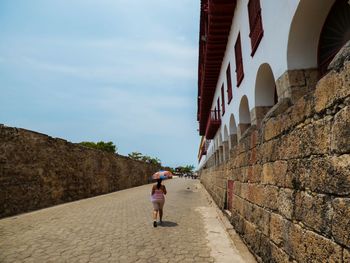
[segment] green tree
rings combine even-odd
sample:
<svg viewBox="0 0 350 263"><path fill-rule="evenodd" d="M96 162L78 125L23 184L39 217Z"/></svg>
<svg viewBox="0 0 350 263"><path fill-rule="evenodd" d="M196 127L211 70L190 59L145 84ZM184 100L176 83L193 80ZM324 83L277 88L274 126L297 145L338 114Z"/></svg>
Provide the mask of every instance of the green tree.
<svg viewBox="0 0 350 263"><path fill-rule="evenodd" d="M151 157L147 155L143 155L142 153L137 152L133 152L128 154L128 157L135 160L139 160L148 163L153 164L159 166L161 166L161 160L159 158L155 157Z"/></svg>
<svg viewBox="0 0 350 263"><path fill-rule="evenodd" d="M138 152L133 152L128 154L129 158L136 160L142 160L142 154Z"/></svg>
<svg viewBox="0 0 350 263"><path fill-rule="evenodd" d="M84 142L78 143L81 145L87 147L104 151L112 153L116 153L117 151L117 147L111 141L109 142L105 142L101 141L96 143L92 142Z"/></svg>
<svg viewBox="0 0 350 263"><path fill-rule="evenodd" d="M195 165L188 165L184 166L179 166L175 168L175 171L183 174L186 173L193 173L195 167L193 166Z"/></svg>

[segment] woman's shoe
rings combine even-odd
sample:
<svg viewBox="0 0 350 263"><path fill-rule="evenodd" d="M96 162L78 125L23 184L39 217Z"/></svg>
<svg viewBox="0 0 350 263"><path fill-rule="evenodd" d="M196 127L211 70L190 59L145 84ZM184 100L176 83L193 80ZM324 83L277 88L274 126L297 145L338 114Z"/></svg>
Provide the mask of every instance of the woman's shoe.
<svg viewBox="0 0 350 263"><path fill-rule="evenodd" d="M155 220L153 223L154 228L155 227L157 227L157 222Z"/></svg>

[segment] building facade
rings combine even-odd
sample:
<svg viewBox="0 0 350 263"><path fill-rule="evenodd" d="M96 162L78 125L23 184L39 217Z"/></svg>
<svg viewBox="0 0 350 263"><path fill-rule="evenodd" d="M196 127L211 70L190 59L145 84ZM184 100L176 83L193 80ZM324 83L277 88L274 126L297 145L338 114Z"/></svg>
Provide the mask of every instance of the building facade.
<svg viewBox="0 0 350 263"><path fill-rule="evenodd" d="M199 123L199 134L203 137L199 148L199 169L217 166L230 158L230 152L250 127L254 126L259 128L271 109L286 102L293 104L301 97L311 90L315 88L317 82L327 71L327 66L335 55L350 38L350 1L346 0L226 0L201 0L201 8L199 45L198 84L198 110L197 119Z"/></svg>

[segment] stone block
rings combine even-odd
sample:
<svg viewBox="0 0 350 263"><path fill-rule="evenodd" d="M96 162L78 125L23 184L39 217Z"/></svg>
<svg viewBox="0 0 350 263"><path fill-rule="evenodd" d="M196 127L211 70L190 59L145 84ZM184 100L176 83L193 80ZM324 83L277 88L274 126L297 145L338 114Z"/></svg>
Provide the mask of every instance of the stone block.
<svg viewBox="0 0 350 263"><path fill-rule="evenodd" d="M279 99L278 103L273 106L271 110L267 113L265 118L268 119L275 117L281 116L290 106L292 106L291 100L288 98L279 98Z"/></svg>
<svg viewBox="0 0 350 263"><path fill-rule="evenodd" d="M316 87L315 94L315 108L316 112L320 112L332 106L335 102L345 98L350 95L349 83L350 83L349 77L350 67L350 63L346 63L343 70L338 73L334 71L330 72L321 79L318 83Z"/></svg>
<svg viewBox="0 0 350 263"><path fill-rule="evenodd" d="M239 214L243 216L244 214L244 200L241 198L235 195L234 194L232 201L232 206L234 211Z"/></svg>
<svg viewBox="0 0 350 263"><path fill-rule="evenodd" d="M270 242L269 238L263 234L261 234L260 237L260 244L259 248L257 252L258 256L265 262L271 262L272 260L271 250L272 242Z"/></svg>
<svg viewBox="0 0 350 263"><path fill-rule="evenodd" d="M262 167L263 166L259 164L255 164L255 165L248 167L247 172L248 182L253 183L257 183L261 181Z"/></svg>
<svg viewBox="0 0 350 263"><path fill-rule="evenodd" d="M306 230L304 233L300 248L295 257L297 261L304 262L342 262L342 247L338 245L329 239L326 238L311 231Z"/></svg>
<svg viewBox="0 0 350 263"><path fill-rule="evenodd" d="M346 64L347 63L349 63L350 57L350 41L347 41L347 42L335 56L331 62L330 63L328 67L329 70L334 70L338 72L341 71Z"/></svg>
<svg viewBox="0 0 350 263"><path fill-rule="evenodd" d="M246 199L248 198L248 190L249 192L248 188L249 184L245 183L242 183L241 186L241 196L240 196L241 198Z"/></svg>
<svg viewBox="0 0 350 263"><path fill-rule="evenodd" d="M306 81L305 77L304 70L289 70L288 73L288 82L289 86L293 87L300 86L304 86L306 85Z"/></svg>
<svg viewBox="0 0 350 263"><path fill-rule="evenodd" d="M296 158L301 155L300 151L301 145L302 144L300 136L302 135L302 131L295 130L280 138L280 146L276 149L278 153L278 157L275 159L280 159L285 160L289 159Z"/></svg>
<svg viewBox="0 0 350 263"><path fill-rule="evenodd" d="M270 215L270 213L264 209L256 205L252 204L248 202L245 202L244 207L244 218L248 221L254 224L259 230L260 231L267 236L269 235Z"/></svg>
<svg viewBox="0 0 350 263"><path fill-rule="evenodd" d="M237 131L238 141L240 141L244 134L248 129L249 127L250 129L251 125L250 123L239 123L238 126Z"/></svg>
<svg viewBox="0 0 350 263"><path fill-rule="evenodd" d="M349 249L345 249L344 247L343 254L343 261L344 263L349 262L350 262L350 251Z"/></svg>
<svg viewBox="0 0 350 263"><path fill-rule="evenodd" d="M265 163L263 166L263 172L262 183L265 184L269 184L273 185L275 184L275 180L273 170L273 163Z"/></svg>
<svg viewBox="0 0 350 263"><path fill-rule="evenodd" d="M334 214L332 222L332 236L334 237L335 241L347 247L348 248L350 248L350 230L349 232L350 226L350 198L337 198L332 201L332 206L334 210Z"/></svg>
<svg viewBox="0 0 350 263"><path fill-rule="evenodd" d="M301 128L295 130L291 132L287 135L282 137L282 142L279 148L279 159L288 159L302 157L306 157L315 154L324 154L330 151L330 139L331 123L330 119L325 118L311 123Z"/></svg>
<svg viewBox="0 0 350 263"><path fill-rule="evenodd" d="M286 94L289 88L288 82L289 84L288 77L288 71L285 71L276 81L276 87L277 93L279 100L283 99L288 98L287 94Z"/></svg>
<svg viewBox="0 0 350 263"><path fill-rule="evenodd" d="M286 176L285 187L292 188L295 190L304 190L307 185L308 187L309 183L309 178L310 164L308 160L298 159L293 159L288 161L288 166Z"/></svg>
<svg viewBox="0 0 350 263"><path fill-rule="evenodd" d="M304 234L305 230L303 230L300 226L295 224L288 221L287 222L286 227L287 229L282 231L287 232L284 236L283 234L283 242L284 240L283 247L284 251L289 255L297 260L297 262L306 262L304 257L306 248L303 244Z"/></svg>
<svg viewBox="0 0 350 263"><path fill-rule="evenodd" d="M259 135L259 130L257 129L253 129L255 130L252 130L250 137L250 149L251 149L255 148L259 143L260 145L261 137Z"/></svg>
<svg viewBox="0 0 350 263"><path fill-rule="evenodd" d="M241 182L237 181L234 180L234 185L233 194L238 195L236 196L241 196ZM231 180L230 177L229 179Z"/></svg>
<svg viewBox="0 0 350 263"><path fill-rule="evenodd" d="M270 222L270 235L269 235L271 239L275 244L279 246L283 246L283 245L286 240L285 236L286 237L288 233L288 227L290 223L290 222L285 219L281 216L275 213L271 213Z"/></svg>
<svg viewBox="0 0 350 263"><path fill-rule="evenodd" d="M284 250L292 257L298 262L342 262L342 248L331 240L326 238L311 231L306 230L302 229L299 225L291 224L288 227L287 241L284 245Z"/></svg>
<svg viewBox="0 0 350 263"><path fill-rule="evenodd" d="M284 124L283 128L286 130L299 124L303 122L304 120L312 115L314 110L313 94L308 94L297 100L293 106L289 108L287 112L285 113L289 115Z"/></svg>
<svg viewBox="0 0 350 263"><path fill-rule="evenodd" d="M259 128L260 126L261 128L262 121L263 119L271 108L270 106L260 106L253 108L250 112L251 123Z"/></svg>
<svg viewBox="0 0 350 263"><path fill-rule="evenodd" d="M303 86L299 86L291 87L291 94L290 98L292 103L295 104L304 96L310 91L310 87L306 84ZM306 78L305 81L306 83Z"/></svg>
<svg viewBox="0 0 350 263"><path fill-rule="evenodd" d="M234 228L237 232L237 233L242 234L244 230L244 220L242 216L234 211L233 211L231 216L230 221Z"/></svg>
<svg viewBox="0 0 350 263"><path fill-rule="evenodd" d="M258 159L257 161L257 148L252 148L254 149L251 149L249 153L250 153L249 164L251 166L257 163Z"/></svg>
<svg viewBox="0 0 350 263"><path fill-rule="evenodd" d="M306 81L306 85L309 89L310 90L314 90L319 79L319 71L316 67L316 69L308 69L304 70L305 77Z"/></svg>
<svg viewBox="0 0 350 263"><path fill-rule="evenodd" d="M309 182L306 182L307 186L314 192L330 194L343 195L350 195L350 157L349 153L344 155L336 156L328 158L316 158L311 161L309 175Z"/></svg>
<svg viewBox="0 0 350 263"><path fill-rule="evenodd" d="M264 141L269 141L269 140L278 136L282 133L283 129L283 116L279 117L278 115L277 117L271 118L266 121L263 131L264 137Z"/></svg>
<svg viewBox="0 0 350 263"><path fill-rule="evenodd" d="M265 142L258 147L258 155L257 157L260 163L272 162L277 160L278 158L280 145L280 140L278 139L275 139Z"/></svg>
<svg viewBox="0 0 350 263"><path fill-rule="evenodd" d="M294 197L294 191L289 189L283 188L281 188L279 192L278 203L278 209L279 213L288 219L290 219L290 221L293 217L293 211L295 198Z"/></svg>
<svg viewBox="0 0 350 263"><path fill-rule="evenodd" d="M238 142L237 138L237 134L231 134L230 137L230 147L231 149L235 147L236 146Z"/></svg>
<svg viewBox="0 0 350 263"><path fill-rule="evenodd" d="M272 243L271 243L270 247L271 251L271 257L270 261L266 261L266 262L273 263L287 263L291 262L287 253L282 249L278 247Z"/></svg>
<svg viewBox="0 0 350 263"><path fill-rule="evenodd" d="M263 206L273 211L276 211L278 208L278 200L279 188L274 186L270 186L268 185L263 188L264 195L263 193L264 200L263 198Z"/></svg>
<svg viewBox="0 0 350 263"><path fill-rule="evenodd" d="M247 152L244 152L240 154L235 158L234 165L236 167L241 167L248 166L249 164L250 156L251 152L249 151L245 151Z"/></svg>
<svg viewBox="0 0 350 263"><path fill-rule="evenodd" d="M260 237L261 233L260 232L255 225L245 220L244 221L244 231L243 238L251 249L256 253L258 253L260 246Z"/></svg>
<svg viewBox="0 0 350 263"><path fill-rule="evenodd" d="M287 171L287 161L278 161L271 163L267 163L263 165L263 171L262 182L263 184L267 184L281 186L283 187L285 184L285 178Z"/></svg>
<svg viewBox="0 0 350 263"><path fill-rule="evenodd" d="M295 198L295 204L294 215L296 220L301 221L305 225L312 229L329 236L331 229L331 224L332 212L331 205L329 201L327 196L318 194L316 195L312 195L306 192L297 192Z"/></svg>
<svg viewBox="0 0 350 263"><path fill-rule="evenodd" d="M347 106L341 110L335 115L334 119L334 123L332 127L331 140L331 151L339 154L346 153L350 153L350 106Z"/></svg>
<svg viewBox="0 0 350 263"><path fill-rule="evenodd" d="M254 184L248 184L247 200L248 200L251 202L260 206L262 206L264 203L265 196L264 195L264 188L262 185Z"/></svg>

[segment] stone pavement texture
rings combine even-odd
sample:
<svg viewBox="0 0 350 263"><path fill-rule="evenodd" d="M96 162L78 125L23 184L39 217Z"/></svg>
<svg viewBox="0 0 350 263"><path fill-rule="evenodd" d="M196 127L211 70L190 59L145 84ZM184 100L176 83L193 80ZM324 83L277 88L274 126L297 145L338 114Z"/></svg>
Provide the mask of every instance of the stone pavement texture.
<svg viewBox="0 0 350 263"><path fill-rule="evenodd" d="M207 193L200 184L198 180L184 179L177 179L165 181L168 192L164 208L163 225L156 228L152 227L152 207L149 196L151 185L147 185L53 207L0 220L0 262L4 263L11 262L117 262L235 262L256 262L242 244L234 245L228 236L217 212Z"/></svg>

